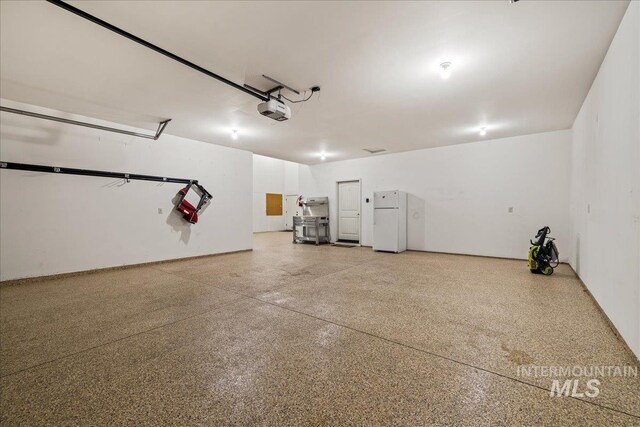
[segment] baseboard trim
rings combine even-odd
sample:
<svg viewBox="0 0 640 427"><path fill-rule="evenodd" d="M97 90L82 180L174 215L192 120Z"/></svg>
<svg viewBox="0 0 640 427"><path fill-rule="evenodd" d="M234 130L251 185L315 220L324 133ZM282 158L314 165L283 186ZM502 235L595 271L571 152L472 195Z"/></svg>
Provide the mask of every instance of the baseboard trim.
<svg viewBox="0 0 640 427"><path fill-rule="evenodd" d="M527 258L519 258L505 257L493 256L473 254L457 253L445 252L431 251L417 250L413 249L409 249L406 251L418 252L429 253L440 254L460 256L466 256L483 258L498 259L504 260L527 261Z"/></svg>
<svg viewBox="0 0 640 427"><path fill-rule="evenodd" d="M568 266L578 279L581 286L593 302L598 310L602 315L605 319L608 325L614 334L625 346L627 351L632 357L636 362L636 364L640 365L640 357L633 352L633 351L622 335L620 333L615 325L604 310L575 270L571 265L567 263Z"/></svg>
<svg viewBox="0 0 640 427"><path fill-rule="evenodd" d="M245 252L253 251L252 247L251 249L247 249L209 254L155 261L117 266L71 272L61 273L49 275L12 279L0 281L0 286L11 286L53 279L65 278L84 275L99 272L104 272L118 270L123 270L136 267L157 265L162 264L180 261L206 258Z"/></svg>
<svg viewBox="0 0 640 427"><path fill-rule="evenodd" d="M467 256L483 258L497 259L506 260L523 261L527 261L527 257L519 258L505 257L484 255L461 253L444 252L436 251L432 251L413 249L407 249L406 252L428 253L439 254L451 255L458 256ZM368 245L361 245L361 247L372 248L372 246ZM566 260L559 263L562 264L569 264Z"/></svg>

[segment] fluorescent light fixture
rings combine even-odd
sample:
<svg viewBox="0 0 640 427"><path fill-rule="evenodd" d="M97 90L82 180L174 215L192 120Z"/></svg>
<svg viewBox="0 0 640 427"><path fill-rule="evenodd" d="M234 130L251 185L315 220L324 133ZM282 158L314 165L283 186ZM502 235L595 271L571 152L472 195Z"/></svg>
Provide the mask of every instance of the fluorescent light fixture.
<svg viewBox="0 0 640 427"><path fill-rule="evenodd" d="M447 79L450 77L451 73L451 68L452 64L449 60L440 64L440 75L442 79Z"/></svg>
<svg viewBox="0 0 640 427"><path fill-rule="evenodd" d="M233 140L237 140L239 137L239 135L238 130L234 129L231 132L231 137Z"/></svg>
<svg viewBox="0 0 640 427"><path fill-rule="evenodd" d="M487 131L486 127L481 127L479 132L480 136L485 136L487 132Z"/></svg>

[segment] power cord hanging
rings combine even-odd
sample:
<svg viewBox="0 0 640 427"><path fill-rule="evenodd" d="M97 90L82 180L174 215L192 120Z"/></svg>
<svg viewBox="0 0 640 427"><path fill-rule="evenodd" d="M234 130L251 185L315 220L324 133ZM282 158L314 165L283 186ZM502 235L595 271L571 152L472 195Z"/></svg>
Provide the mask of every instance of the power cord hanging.
<svg viewBox="0 0 640 427"><path fill-rule="evenodd" d="M314 93L320 91L320 87L319 86L315 86L310 89L311 91L310 95L307 98L295 101L290 99L283 95L282 95L280 91L278 92L278 96L283 98L289 102L292 103L301 103L310 100Z"/></svg>
<svg viewBox="0 0 640 427"><path fill-rule="evenodd" d="M305 102L309 100L310 100L313 95L314 92L312 91L310 95L307 98L295 101L290 99L283 95L279 95L286 100L291 103L298 103Z"/></svg>

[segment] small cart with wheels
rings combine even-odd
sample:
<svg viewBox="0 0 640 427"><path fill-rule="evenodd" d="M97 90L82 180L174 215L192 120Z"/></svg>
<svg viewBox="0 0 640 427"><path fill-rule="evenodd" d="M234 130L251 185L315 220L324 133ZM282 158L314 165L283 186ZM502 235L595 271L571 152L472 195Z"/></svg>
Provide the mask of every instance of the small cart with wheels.
<svg viewBox="0 0 640 427"><path fill-rule="evenodd" d="M327 217L309 216L293 216L293 243L306 242L314 242L317 246L321 243L330 243L330 237L329 220Z"/></svg>

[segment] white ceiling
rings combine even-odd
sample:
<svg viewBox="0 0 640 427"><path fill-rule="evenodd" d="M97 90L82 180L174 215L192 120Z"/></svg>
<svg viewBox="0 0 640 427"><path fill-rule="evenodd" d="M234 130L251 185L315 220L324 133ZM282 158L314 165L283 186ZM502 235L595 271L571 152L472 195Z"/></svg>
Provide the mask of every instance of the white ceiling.
<svg viewBox="0 0 640 427"><path fill-rule="evenodd" d="M391 152L479 141L478 128L486 125L488 139L570 128L628 5L628 1L521 1L512 6L507 0L464 2L275 2L71 1L73 5L234 81L268 89L271 85L259 76L265 73L299 89L319 85L323 89L310 102L292 105L293 116L288 122L275 122L256 113L258 100L48 3L27 1L0 1L1 97L153 130L160 119L173 118L166 133L249 150L264 155L310 164L319 162L319 152L326 151L327 161L369 156L363 148L384 148ZM439 77L439 63L453 61L453 74L447 81ZM230 131L239 128L240 139L232 141Z"/></svg>

